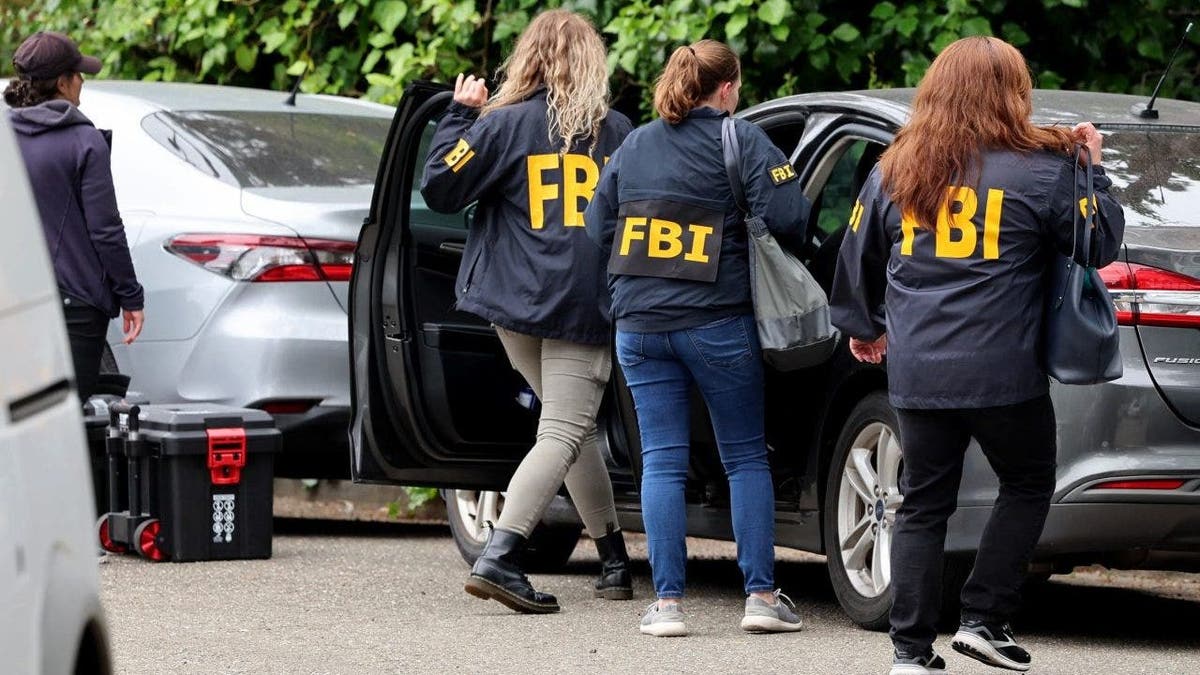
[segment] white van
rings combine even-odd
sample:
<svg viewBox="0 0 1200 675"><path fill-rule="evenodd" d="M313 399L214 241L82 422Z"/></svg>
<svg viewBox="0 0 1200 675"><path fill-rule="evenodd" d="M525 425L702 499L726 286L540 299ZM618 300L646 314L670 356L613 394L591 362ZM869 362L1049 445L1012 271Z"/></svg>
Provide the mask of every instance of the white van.
<svg viewBox="0 0 1200 675"><path fill-rule="evenodd" d="M73 370L56 283L22 161L5 112L0 109L0 203L5 211L0 223L0 419L0 672L18 674L109 673L111 669L105 625L100 603L93 491L80 404L73 386Z"/></svg>

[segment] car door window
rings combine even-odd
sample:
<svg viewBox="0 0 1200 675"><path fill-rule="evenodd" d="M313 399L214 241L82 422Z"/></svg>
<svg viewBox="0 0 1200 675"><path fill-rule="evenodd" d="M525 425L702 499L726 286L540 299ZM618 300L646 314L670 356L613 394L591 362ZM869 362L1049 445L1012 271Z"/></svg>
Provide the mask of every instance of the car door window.
<svg viewBox="0 0 1200 675"><path fill-rule="evenodd" d="M470 205L461 211L451 214L438 213L427 206L420 192L420 186L423 181L425 170L425 162L437 123L437 118L428 122L421 136L418 152L419 167L412 187L411 210L412 224L422 226L431 226L462 231L465 237L465 231L469 225L470 216L474 210L474 204Z"/></svg>
<svg viewBox="0 0 1200 675"><path fill-rule="evenodd" d="M856 139L844 148L841 155L836 161L821 192L821 209L817 215L816 226L826 235L831 235L848 223L852 208L866 173L860 170L864 156L870 146L880 147L871 141ZM872 154L878 156L877 152Z"/></svg>

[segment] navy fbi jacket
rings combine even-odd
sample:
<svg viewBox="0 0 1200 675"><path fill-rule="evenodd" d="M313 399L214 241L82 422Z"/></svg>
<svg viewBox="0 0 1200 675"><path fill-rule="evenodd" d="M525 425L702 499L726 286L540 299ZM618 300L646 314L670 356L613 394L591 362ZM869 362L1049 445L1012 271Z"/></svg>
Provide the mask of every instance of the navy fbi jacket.
<svg viewBox="0 0 1200 675"><path fill-rule="evenodd" d="M890 399L895 407L922 409L979 408L1016 404L1048 393L1048 380L1039 360L1045 283L1054 250L1070 255L1076 187L1081 201L1086 200L1085 170L1076 173L1073 159L1043 151L1028 153L995 150L982 153L980 179L975 187L951 187L951 208L943 210L936 233L919 228L913 220L904 218L883 189L879 165L871 172L852 211L848 232L840 250L831 299L832 321L846 335L869 341L886 332L888 337L887 365ZM1112 181L1096 166L1093 184L1098 204L1097 226L1093 233L1097 267L1109 264L1118 255L1124 231L1123 207L1107 192Z"/></svg>
<svg viewBox="0 0 1200 675"><path fill-rule="evenodd" d="M568 154L560 154L561 139L549 139L546 96L544 88L524 101L500 108L480 118L475 110L452 102L434 133L420 190L429 208L451 214L478 200L456 283L457 308L472 313L506 329L533 336L589 344L606 344L610 337L604 272L598 251L585 236L582 217L605 162L633 127L626 117L611 110L603 122L595 150L589 153L590 139L579 140Z"/></svg>
<svg viewBox="0 0 1200 675"><path fill-rule="evenodd" d="M631 332L662 332L696 327L728 316L752 313L748 258L748 241L743 215L735 204L723 160L721 134L724 112L701 106L676 126L659 119L633 131L603 170L594 198L585 215L588 236L601 247L612 293L612 315L619 330ZM787 159L758 126L737 119L736 130L741 147L741 173L748 204L784 246L796 248L803 240L810 206Z"/></svg>

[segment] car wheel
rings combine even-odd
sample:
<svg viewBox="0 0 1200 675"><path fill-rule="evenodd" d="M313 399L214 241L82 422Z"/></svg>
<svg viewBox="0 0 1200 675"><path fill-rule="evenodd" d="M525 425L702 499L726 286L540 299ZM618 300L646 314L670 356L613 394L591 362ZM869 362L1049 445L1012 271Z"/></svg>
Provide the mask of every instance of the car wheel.
<svg viewBox="0 0 1200 675"><path fill-rule="evenodd" d="M898 436L897 418L884 393L876 392L865 397L854 409L847 420L837 442L827 478L823 508L824 542L830 579L839 602L853 622L870 630L881 630L887 627L891 601L891 562L890 547L897 509L902 501L899 488L902 454Z"/></svg>
<svg viewBox="0 0 1200 675"><path fill-rule="evenodd" d="M468 565L472 565L482 553L489 531L488 523L497 523L504 504L504 493L489 491L460 490L445 490L441 493L445 502L452 536L461 555ZM532 534L524 558L526 571L557 572L565 565L575 548L581 535L581 526L555 526L539 525Z"/></svg>

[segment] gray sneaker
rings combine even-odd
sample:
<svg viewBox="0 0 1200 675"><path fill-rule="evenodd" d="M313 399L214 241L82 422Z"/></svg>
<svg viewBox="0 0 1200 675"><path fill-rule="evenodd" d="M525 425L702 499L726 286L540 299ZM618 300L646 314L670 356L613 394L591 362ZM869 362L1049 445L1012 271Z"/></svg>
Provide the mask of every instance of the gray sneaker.
<svg viewBox="0 0 1200 675"><path fill-rule="evenodd" d="M753 595L747 597L745 605L745 613L741 623L741 628L745 631L754 633L794 632L802 629L802 621L798 615L795 605L789 598L780 591L775 590L775 604L768 603Z"/></svg>
<svg viewBox="0 0 1200 675"><path fill-rule="evenodd" d="M685 624L683 611L678 603L668 603L665 608L660 609L659 604L656 600L646 610L641 620L640 627L641 633L657 637L681 637L687 635L687 629Z"/></svg>

